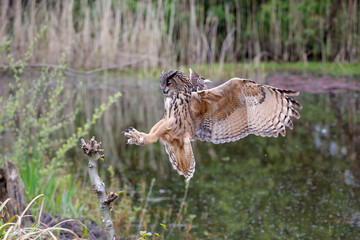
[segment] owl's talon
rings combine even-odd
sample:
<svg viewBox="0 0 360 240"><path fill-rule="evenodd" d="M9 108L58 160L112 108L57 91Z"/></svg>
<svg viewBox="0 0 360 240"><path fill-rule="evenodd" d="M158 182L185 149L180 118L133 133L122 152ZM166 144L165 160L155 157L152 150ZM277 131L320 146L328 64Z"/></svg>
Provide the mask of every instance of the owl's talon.
<svg viewBox="0 0 360 240"><path fill-rule="evenodd" d="M133 127L129 127L129 128L124 131L126 132L134 132L135 131Z"/></svg>
<svg viewBox="0 0 360 240"><path fill-rule="evenodd" d="M135 128L131 127L130 127L124 131L124 135L129 138L126 143L128 144L143 145L143 134L145 133L138 132Z"/></svg>

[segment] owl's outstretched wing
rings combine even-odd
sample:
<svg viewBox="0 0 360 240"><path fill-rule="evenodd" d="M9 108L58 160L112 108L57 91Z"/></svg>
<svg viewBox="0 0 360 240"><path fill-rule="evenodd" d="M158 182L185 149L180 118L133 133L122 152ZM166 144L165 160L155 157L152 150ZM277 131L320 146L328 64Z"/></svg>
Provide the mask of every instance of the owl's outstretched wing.
<svg viewBox="0 0 360 240"><path fill-rule="evenodd" d="M169 159L172 164L173 168L178 171L179 174L184 176L187 180L191 179L195 171L195 161L194 156L192 150L191 143L189 138L186 138L182 139L176 139L170 142L166 141L161 141L164 143L166 152L169 156Z"/></svg>
<svg viewBox="0 0 360 240"><path fill-rule="evenodd" d="M299 92L288 90L283 90L264 85L257 84L253 81L234 78L219 86L208 90L205 90L192 93L191 104L191 109L195 123L195 138L203 141L207 141L215 143L224 143L238 140L250 134L253 134L265 137L277 137L279 133L284 137L286 133L285 127L293 128L293 124L290 117L300 118L300 114L293 107L302 108L301 104L287 96L297 96Z"/></svg>

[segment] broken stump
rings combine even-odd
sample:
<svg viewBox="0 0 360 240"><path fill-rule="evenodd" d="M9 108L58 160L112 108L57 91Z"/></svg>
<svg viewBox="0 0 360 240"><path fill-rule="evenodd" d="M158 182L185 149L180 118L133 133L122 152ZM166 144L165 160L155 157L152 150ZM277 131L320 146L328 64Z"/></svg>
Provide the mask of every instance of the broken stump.
<svg viewBox="0 0 360 240"><path fill-rule="evenodd" d="M25 187L20 175L17 165L11 161L5 160L3 168L0 168L0 201L3 202L10 197L14 201L9 201L3 211L3 216L7 222L11 217L15 215L19 215L23 212L26 207L25 196ZM30 226L31 222L31 217L26 217L22 219L22 226ZM26 214L26 215L30 215L30 212Z"/></svg>

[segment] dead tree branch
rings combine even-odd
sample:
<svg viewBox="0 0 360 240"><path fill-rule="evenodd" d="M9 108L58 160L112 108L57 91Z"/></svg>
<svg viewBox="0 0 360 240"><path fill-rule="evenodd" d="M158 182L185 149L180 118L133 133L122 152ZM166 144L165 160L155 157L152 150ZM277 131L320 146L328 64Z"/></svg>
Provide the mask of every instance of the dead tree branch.
<svg viewBox="0 0 360 240"><path fill-rule="evenodd" d="M98 160L103 158L104 151L101 147L101 142L97 142L93 136L87 143L81 138L82 148L83 152L89 157L88 171L93 189L97 195L99 200L99 206L101 214L101 219L102 223L105 228L107 239L110 240L116 239L114 225L111 218L111 203L119 196L111 191L109 195L106 195L106 189L105 185L102 181L98 174Z"/></svg>

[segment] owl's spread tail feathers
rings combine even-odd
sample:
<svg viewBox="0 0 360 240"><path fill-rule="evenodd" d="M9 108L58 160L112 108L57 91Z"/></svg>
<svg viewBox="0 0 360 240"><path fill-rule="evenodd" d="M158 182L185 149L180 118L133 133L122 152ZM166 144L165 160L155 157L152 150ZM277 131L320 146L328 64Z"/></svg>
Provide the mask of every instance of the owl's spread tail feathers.
<svg viewBox="0 0 360 240"><path fill-rule="evenodd" d="M191 143L189 138L186 138L182 140L174 140L170 142L164 141L163 142L165 146L166 153L169 155L169 159L173 167L180 175L184 175L184 176L188 182L192 177L195 171L195 159L192 150Z"/></svg>

